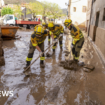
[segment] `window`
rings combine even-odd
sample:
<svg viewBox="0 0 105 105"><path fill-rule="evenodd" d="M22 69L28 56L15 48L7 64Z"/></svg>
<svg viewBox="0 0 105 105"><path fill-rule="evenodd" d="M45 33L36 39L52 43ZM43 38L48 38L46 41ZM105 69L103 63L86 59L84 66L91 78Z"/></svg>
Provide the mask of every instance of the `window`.
<svg viewBox="0 0 105 105"><path fill-rule="evenodd" d="M6 19L8 21L13 19L13 16L7 16Z"/></svg>
<svg viewBox="0 0 105 105"><path fill-rule="evenodd" d="M105 9L104 7L103 17L103 21L105 21Z"/></svg>
<svg viewBox="0 0 105 105"><path fill-rule="evenodd" d="M73 7L73 12L76 12L76 7Z"/></svg>
<svg viewBox="0 0 105 105"><path fill-rule="evenodd" d="M82 11L82 12L86 12L86 6L83 6Z"/></svg>

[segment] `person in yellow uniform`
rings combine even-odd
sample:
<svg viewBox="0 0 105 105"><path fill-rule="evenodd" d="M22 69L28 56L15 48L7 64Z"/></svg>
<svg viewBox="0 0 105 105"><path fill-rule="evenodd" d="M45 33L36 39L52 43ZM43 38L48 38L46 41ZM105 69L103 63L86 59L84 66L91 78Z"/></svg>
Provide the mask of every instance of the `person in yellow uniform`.
<svg viewBox="0 0 105 105"><path fill-rule="evenodd" d="M61 36L59 39L60 50L61 48L62 50L62 43L64 30L63 26L59 24L54 24L53 22L49 22L48 27L48 28L52 33L54 36L54 40L57 40L58 37ZM56 44L58 43L55 43L53 47L53 52L55 52Z"/></svg>
<svg viewBox="0 0 105 105"><path fill-rule="evenodd" d="M44 22L43 21L42 25L45 30L48 30L48 24ZM50 46L51 36L51 31L49 31L48 38L48 43Z"/></svg>
<svg viewBox="0 0 105 105"><path fill-rule="evenodd" d="M72 51L72 53L74 58L75 59L71 60L71 63L75 62L73 63L78 63L79 58L80 54L80 51L84 43L84 37L82 31L78 28L80 27L78 27L73 24L72 25L72 20L70 19L66 19L64 23L65 26L70 30L72 38L73 38L73 41L71 45Z"/></svg>
<svg viewBox="0 0 105 105"><path fill-rule="evenodd" d="M35 29L31 36L30 44L29 47L29 51L28 55L26 59L26 67L24 68L27 68L30 64L33 57L33 55L36 48L39 52L40 60L40 66L43 67L45 66L44 63L45 58L43 53L44 51L44 41L46 38L47 35L48 37L48 31L44 30L42 26L41 25L37 25L36 27L35 25ZM52 36L51 36L54 41L54 39L53 34Z"/></svg>

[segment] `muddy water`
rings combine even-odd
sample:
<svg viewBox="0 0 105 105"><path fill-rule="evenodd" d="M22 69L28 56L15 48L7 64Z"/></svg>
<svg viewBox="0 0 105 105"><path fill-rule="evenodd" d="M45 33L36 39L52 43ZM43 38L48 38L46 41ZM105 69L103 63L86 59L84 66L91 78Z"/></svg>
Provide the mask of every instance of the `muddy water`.
<svg viewBox="0 0 105 105"><path fill-rule="evenodd" d="M105 99L104 101L105 93L105 86L104 82L105 78L105 70L97 56L92 47L86 39L85 43L81 52L80 60L85 62L85 63L94 65L95 66L95 70L91 72L84 72L84 68L79 68L78 67L76 71L72 71L62 68L64 67L59 66L59 62L62 60L68 59L71 57L70 54L65 58L65 54L62 52L65 50L71 51L70 46L71 41L72 41L71 37L68 37L64 36L63 45L63 51L60 51L59 46L58 44L57 47L55 54L52 55L52 57L46 58L45 63L45 68L40 68L39 62L39 58L31 67L31 75L30 77L26 77L23 73L23 69L25 66L25 60L28 53L28 48L30 40L30 36L32 32L33 31L18 31L17 35L20 35L21 37L20 39L9 41L4 41L3 45L5 61L5 66L1 67L0 70L0 77L1 75L0 84L0 90L3 91L13 91L14 96L12 97L0 97L0 105L105 105ZM37 50L34 53L34 55L33 60L38 57L39 54ZM47 39L46 38L45 44L45 48L47 48L48 47L47 43ZM52 53L52 50L49 52Z"/></svg>

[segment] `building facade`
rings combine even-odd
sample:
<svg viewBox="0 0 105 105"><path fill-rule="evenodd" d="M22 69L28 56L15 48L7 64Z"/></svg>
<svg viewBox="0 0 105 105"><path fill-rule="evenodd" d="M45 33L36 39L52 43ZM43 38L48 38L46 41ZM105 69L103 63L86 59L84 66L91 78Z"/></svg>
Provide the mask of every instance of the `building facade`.
<svg viewBox="0 0 105 105"><path fill-rule="evenodd" d="M88 0L87 17L86 15L86 22L87 30L88 34L92 40L100 50L102 53L105 59L105 0Z"/></svg>
<svg viewBox="0 0 105 105"><path fill-rule="evenodd" d="M86 16L87 4L87 0L71 0L70 13L70 18L72 19L73 23L77 25L81 28L85 28L86 26Z"/></svg>

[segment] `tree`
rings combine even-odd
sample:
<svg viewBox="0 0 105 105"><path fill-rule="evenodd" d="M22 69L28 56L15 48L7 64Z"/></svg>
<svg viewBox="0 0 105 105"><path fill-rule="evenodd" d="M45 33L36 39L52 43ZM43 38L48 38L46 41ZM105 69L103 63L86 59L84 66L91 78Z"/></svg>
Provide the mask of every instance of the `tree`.
<svg viewBox="0 0 105 105"><path fill-rule="evenodd" d="M9 7L3 7L3 9L1 11L1 15L3 16L7 14L13 14L13 10Z"/></svg>
<svg viewBox="0 0 105 105"><path fill-rule="evenodd" d="M19 5L14 5L14 10L13 8L14 14L15 16L19 18L22 16L20 15L23 15L21 8L21 6Z"/></svg>
<svg viewBox="0 0 105 105"><path fill-rule="evenodd" d="M42 1L41 4L42 2L43 9L42 13L45 23L46 21L46 17L49 17L51 15L51 11L49 11L51 3L46 1Z"/></svg>
<svg viewBox="0 0 105 105"><path fill-rule="evenodd" d="M36 1L33 3L30 2L26 7L27 9L27 14L30 14L31 13L35 19L36 15L38 15L38 14L42 15L43 8L41 4L42 3L40 3Z"/></svg>
<svg viewBox="0 0 105 105"><path fill-rule="evenodd" d="M55 19L60 17L63 16L63 12L60 8L58 4L54 3L52 3L51 2L50 7L49 9L52 15L51 14L50 18L54 18Z"/></svg>

